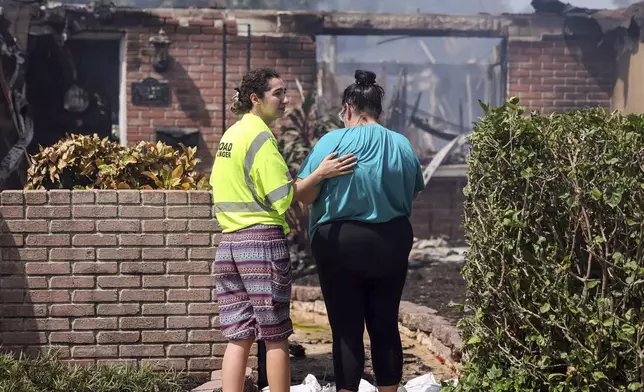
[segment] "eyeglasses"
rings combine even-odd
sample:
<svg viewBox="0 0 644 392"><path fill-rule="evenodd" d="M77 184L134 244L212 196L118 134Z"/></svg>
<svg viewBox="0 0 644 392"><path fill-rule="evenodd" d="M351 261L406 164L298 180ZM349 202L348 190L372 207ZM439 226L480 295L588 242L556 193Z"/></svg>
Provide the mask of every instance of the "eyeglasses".
<svg viewBox="0 0 644 392"><path fill-rule="evenodd" d="M343 107L341 111L338 114L338 116L341 122L344 122L345 108Z"/></svg>

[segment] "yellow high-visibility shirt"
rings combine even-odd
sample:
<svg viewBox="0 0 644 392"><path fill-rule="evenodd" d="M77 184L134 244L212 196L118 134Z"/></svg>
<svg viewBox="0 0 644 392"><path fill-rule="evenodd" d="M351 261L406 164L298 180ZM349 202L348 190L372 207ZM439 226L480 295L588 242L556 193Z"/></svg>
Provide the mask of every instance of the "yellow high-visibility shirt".
<svg viewBox="0 0 644 392"><path fill-rule="evenodd" d="M290 231L285 216L293 197L293 183L287 166L277 147L277 140L262 119L254 114L248 113L226 131L222 137L214 162L210 179L216 216L224 232L232 232L258 224L283 226L285 234Z"/></svg>

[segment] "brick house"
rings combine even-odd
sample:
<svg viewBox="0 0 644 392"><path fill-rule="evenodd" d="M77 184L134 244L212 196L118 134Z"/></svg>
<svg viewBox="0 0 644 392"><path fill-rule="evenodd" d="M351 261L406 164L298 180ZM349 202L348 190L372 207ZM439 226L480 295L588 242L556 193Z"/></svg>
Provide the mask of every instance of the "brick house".
<svg viewBox="0 0 644 392"><path fill-rule="evenodd" d="M76 62L75 74L79 81L105 93L109 106L106 122L52 117L51 106L58 105L63 91L77 81L48 64L50 47L44 44L31 50L33 75L39 75L29 99L39 108L33 146L55 142L65 131L98 132L101 136L116 135L123 145L132 145L142 140L181 141L198 147L202 171L209 171L222 131L235 120L227 108L234 88L247 68L271 67L281 72L292 90L297 78L307 91L316 84L316 35L391 35L491 37L501 38L502 96L518 95L529 109L547 113L589 106L599 106L633 112L642 109L639 65L642 61L638 38L639 28L635 19L627 29L619 24L597 29L601 17L622 21L638 7L628 12L599 12L590 17L550 15L455 16L229 10L205 9L150 10L118 9L107 17L98 10L75 7L57 7L47 24L63 30L65 20L74 20L67 44ZM462 190L466 167L442 168L419 201L414 216L414 226L419 237L445 235L456 240L461 239ZM159 52L151 42L162 38L170 41L165 69L154 70ZM30 40L38 43L45 30L42 24L34 23L30 29L36 32ZM158 89L154 103L145 102L150 87ZM53 90L56 96L47 96Z"/></svg>
<svg viewBox="0 0 644 392"><path fill-rule="evenodd" d="M639 99L642 55L638 35L629 51L614 45L597 45L605 36L591 29L573 36L563 35L566 17L522 16L484 16L384 15L204 10L117 11L111 21L96 21L83 9L71 12L81 27L70 41L80 49L110 54L79 65L79 72L111 83L111 125L117 125L121 143L132 144L140 140L156 140L162 127L197 129L204 165L209 166L225 123L234 121L225 111L226 100L247 66L250 39L250 67L271 66L283 73L287 83L299 78L307 88L315 82L316 58L315 34L390 34L495 36L505 40L505 96L518 95L529 108L549 112L591 105L634 112L641 110L644 100ZM7 191L1 193L0 278L0 335L5 347L34 352L47 345L57 346L68 359L81 363L109 363L136 364L148 361L204 374L220 367L223 346L213 297L212 256L220 237L220 229L213 218L209 192L69 191L35 192ZM456 240L462 237L461 219L466 167L443 167L416 204L412 221L418 237L445 234ZM133 103L132 86L150 76L170 84L170 104L142 105ZM161 28L171 41L169 68L157 73L153 67L156 52L149 39L158 36ZM45 58L53 58L50 51L36 48ZM45 31L43 25L33 24L34 33Z"/></svg>

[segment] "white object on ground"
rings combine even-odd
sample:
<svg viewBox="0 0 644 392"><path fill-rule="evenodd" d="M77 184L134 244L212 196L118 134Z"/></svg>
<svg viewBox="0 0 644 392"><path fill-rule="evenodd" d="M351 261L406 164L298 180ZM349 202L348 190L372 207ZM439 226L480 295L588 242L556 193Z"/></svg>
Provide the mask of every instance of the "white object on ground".
<svg viewBox="0 0 644 392"><path fill-rule="evenodd" d="M404 386L407 392L437 392L441 390L441 385L437 382L432 373L427 373L427 374L417 377L407 382Z"/></svg>
<svg viewBox="0 0 644 392"><path fill-rule="evenodd" d="M441 385L437 382L432 373L428 373L411 380L404 385L404 387L399 388L399 391L404 392L439 392L441 389ZM302 384L291 386L290 392L335 392L335 386L330 384L323 387L321 386L315 376L308 374L305 378ZM361 379L358 390L358 392L377 392L377 388L364 379ZM270 392L269 387L264 387L261 392Z"/></svg>

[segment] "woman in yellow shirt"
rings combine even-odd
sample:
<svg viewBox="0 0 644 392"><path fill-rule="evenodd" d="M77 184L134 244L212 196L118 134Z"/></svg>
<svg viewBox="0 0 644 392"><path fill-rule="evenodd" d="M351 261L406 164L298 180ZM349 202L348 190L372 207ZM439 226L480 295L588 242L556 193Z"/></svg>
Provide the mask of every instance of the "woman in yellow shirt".
<svg viewBox="0 0 644 392"><path fill-rule="evenodd" d="M226 131L221 139L210 179L216 215L224 233L215 256L216 289L222 333L229 341L224 357L222 375L224 392L242 392L246 365L251 346L256 339L265 341L267 352L267 377L271 392L290 392L290 364L287 338L293 333L289 310L291 291L291 266L287 241L285 235L289 230L284 216L295 194L309 191L326 179L350 173L355 163L351 153L337 159L331 153L308 178L294 185L285 162L277 148L277 142L269 127L271 123L284 115L288 100L284 84L279 74L268 68L249 72L243 79L230 110L242 118Z"/></svg>

